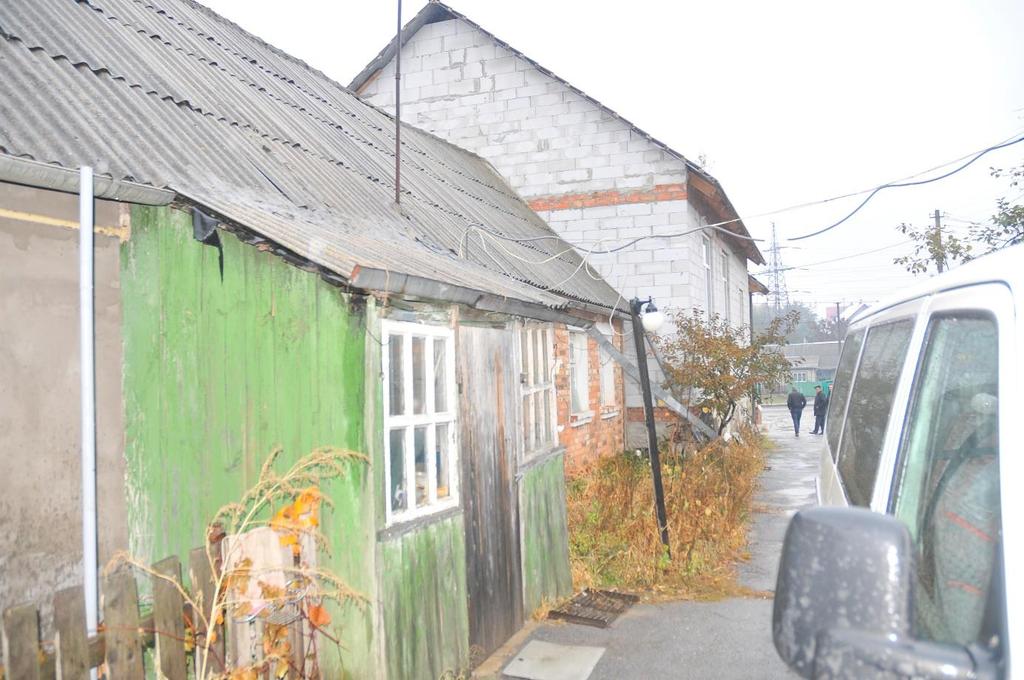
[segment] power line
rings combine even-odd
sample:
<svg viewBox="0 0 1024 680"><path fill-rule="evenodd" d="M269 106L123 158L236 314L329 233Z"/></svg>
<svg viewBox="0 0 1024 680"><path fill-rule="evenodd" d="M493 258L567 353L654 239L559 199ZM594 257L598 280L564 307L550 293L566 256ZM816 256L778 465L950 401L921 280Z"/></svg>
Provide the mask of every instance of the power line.
<svg viewBox="0 0 1024 680"><path fill-rule="evenodd" d="M787 239L789 241L799 241L823 234L841 225L858 213L872 198L884 189L917 186L928 184L947 178L965 169L990 152L1024 142L1024 136L1006 142L988 147L975 154L963 164L943 174L929 179L906 182L892 182L881 185L873 189L861 203L843 218L829 226L811 233Z"/></svg>
<svg viewBox="0 0 1024 680"><path fill-rule="evenodd" d="M912 242L912 238L907 240L886 246L826 260L799 265L796 265L784 268L780 271L789 271L837 262L855 258L908 244ZM766 274L773 270L768 270L753 274L755 276Z"/></svg>

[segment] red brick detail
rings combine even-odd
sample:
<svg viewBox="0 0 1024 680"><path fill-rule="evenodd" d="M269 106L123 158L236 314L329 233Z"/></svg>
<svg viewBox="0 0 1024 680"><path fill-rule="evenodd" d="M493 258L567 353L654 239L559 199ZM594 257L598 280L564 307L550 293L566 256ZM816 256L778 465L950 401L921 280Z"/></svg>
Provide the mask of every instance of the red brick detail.
<svg viewBox="0 0 1024 680"><path fill-rule="evenodd" d="M652 189L633 190L629 191L609 190L538 197L528 201L530 207L535 211L551 211L639 203L644 203L687 199L687 187L685 183L659 184Z"/></svg>
<svg viewBox="0 0 1024 680"><path fill-rule="evenodd" d="M559 442L566 450L566 469L571 470L584 466L599 457L621 452L624 447L624 379L621 369L616 370L615 387L615 406L602 408L600 394L600 352L597 342L588 337L588 393L589 410L593 413L589 421L582 422L571 413L571 404L569 378L569 331L565 326L555 325L555 352L560 365L555 377L557 408L557 421L560 427ZM621 349L622 335L615 335L612 342ZM622 334L622 321L615 321L615 330Z"/></svg>

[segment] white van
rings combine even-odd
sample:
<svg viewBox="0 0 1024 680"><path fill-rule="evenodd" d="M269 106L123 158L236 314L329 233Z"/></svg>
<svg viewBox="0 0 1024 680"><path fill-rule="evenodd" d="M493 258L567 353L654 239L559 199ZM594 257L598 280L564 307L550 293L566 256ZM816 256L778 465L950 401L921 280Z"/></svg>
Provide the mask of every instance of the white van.
<svg viewBox="0 0 1024 680"><path fill-rule="evenodd" d="M1024 345L1024 245L982 258L915 286L854 318L848 331L831 395L817 493L824 508L798 514L791 524L784 547L775 605L775 642L783 658L804 677L1010 677L1012 650L1024 657L1024 609L1020 606L1024 582L1012 575L1024 572L1024 526L1015 531L1013 517L1024 518L1024 399L1021 394Z"/></svg>

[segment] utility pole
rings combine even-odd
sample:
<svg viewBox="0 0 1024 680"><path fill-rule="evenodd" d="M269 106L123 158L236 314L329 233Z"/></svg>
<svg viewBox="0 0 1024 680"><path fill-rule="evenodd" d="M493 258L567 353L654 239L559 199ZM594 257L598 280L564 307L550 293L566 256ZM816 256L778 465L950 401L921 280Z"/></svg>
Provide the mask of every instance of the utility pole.
<svg viewBox="0 0 1024 680"><path fill-rule="evenodd" d="M945 255L942 238L940 211L937 208L934 212L936 249L936 261L938 273L943 273L945 269Z"/></svg>
<svg viewBox="0 0 1024 680"><path fill-rule="evenodd" d="M837 344L837 348L841 351L843 337L840 333L840 323L841 319L840 302L836 301L835 305L836 315L834 325L834 330Z"/></svg>

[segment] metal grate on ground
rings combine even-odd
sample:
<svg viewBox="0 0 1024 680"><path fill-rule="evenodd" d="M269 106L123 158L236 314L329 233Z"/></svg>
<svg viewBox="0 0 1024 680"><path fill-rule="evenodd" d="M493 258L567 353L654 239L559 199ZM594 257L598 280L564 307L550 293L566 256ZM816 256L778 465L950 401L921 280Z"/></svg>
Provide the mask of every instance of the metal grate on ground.
<svg viewBox="0 0 1024 680"><path fill-rule="evenodd" d="M585 589L563 605L549 612L548 618L601 628L607 628L616 618L639 600L638 596L620 592L600 590Z"/></svg>

